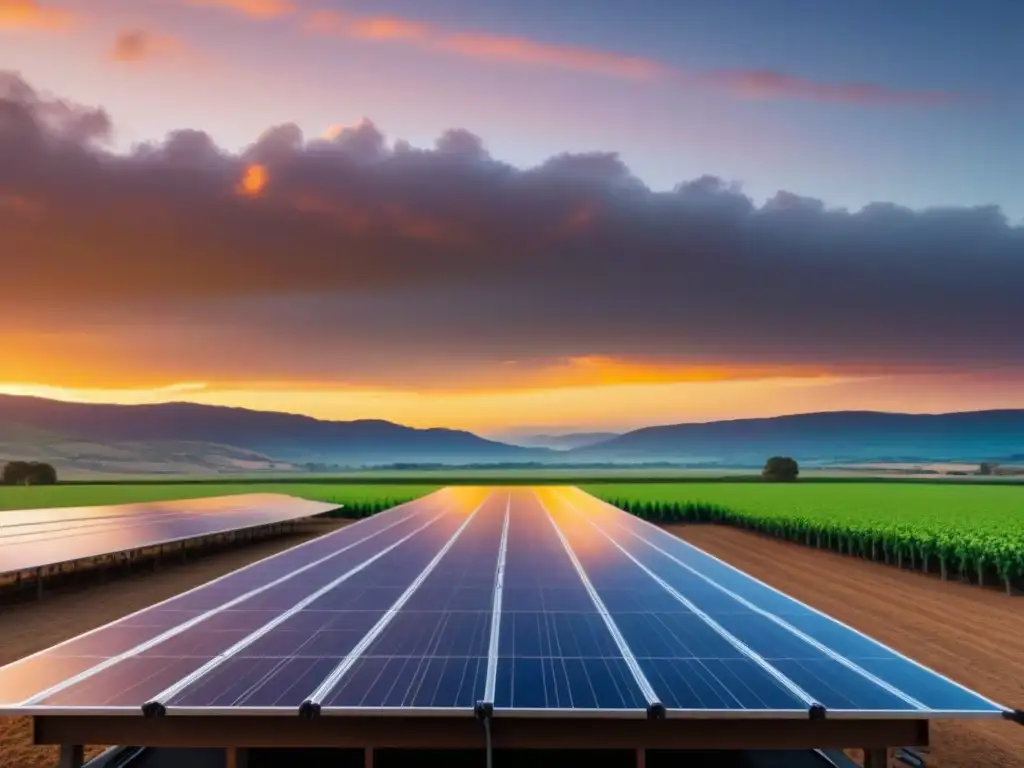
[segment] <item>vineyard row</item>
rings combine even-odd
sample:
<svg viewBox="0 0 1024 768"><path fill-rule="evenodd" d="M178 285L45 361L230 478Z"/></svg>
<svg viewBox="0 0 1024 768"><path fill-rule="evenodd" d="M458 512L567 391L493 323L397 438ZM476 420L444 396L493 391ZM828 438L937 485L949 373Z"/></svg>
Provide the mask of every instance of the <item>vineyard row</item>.
<svg viewBox="0 0 1024 768"><path fill-rule="evenodd" d="M1007 536L958 531L938 532L923 531L906 524L892 523L885 526L869 523L827 521L809 516L760 515L699 502L634 501L627 499L607 499L610 503L643 519L658 523L705 523L724 524L812 547L883 563L896 567L940 576L944 580L954 578L983 586L1001 582L1007 593L1012 594L1024 587L1024 536Z"/></svg>

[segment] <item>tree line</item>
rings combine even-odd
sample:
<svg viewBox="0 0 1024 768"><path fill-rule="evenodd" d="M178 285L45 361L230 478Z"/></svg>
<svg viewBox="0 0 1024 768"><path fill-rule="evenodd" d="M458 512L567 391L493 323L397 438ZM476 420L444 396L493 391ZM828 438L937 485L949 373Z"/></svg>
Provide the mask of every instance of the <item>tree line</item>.
<svg viewBox="0 0 1024 768"><path fill-rule="evenodd" d="M0 482L4 485L52 485L57 483L57 474L55 469L51 464L44 462L15 460L6 463L0 475Z"/></svg>

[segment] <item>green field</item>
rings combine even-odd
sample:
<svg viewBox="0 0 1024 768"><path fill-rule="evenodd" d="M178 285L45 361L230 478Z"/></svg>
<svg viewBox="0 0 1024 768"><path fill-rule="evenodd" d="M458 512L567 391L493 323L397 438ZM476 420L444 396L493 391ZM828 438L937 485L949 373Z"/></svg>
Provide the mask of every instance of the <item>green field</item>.
<svg viewBox="0 0 1024 768"><path fill-rule="evenodd" d="M633 478L607 483L593 476L581 488L635 514L659 522L714 522L746 528L781 538L912 569L987 583L1003 580L1008 590L1024 583L1024 487L979 483L863 482L802 482L794 484L715 481L638 482ZM192 498L255 492L282 493L344 505L344 516L362 517L433 492L446 483L412 483L404 478L388 484L374 477L361 483L346 479L315 482L192 482L80 484L0 488L0 510L70 506L86 506ZM523 476L503 478L509 484L527 481ZM550 477L547 482L566 483L567 479ZM503 479L487 478L493 484Z"/></svg>
<svg viewBox="0 0 1024 768"><path fill-rule="evenodd" d="M345 516L363 516L422 496L438 489L437 485L326 483L283 483L122 484L37 486L25 487L0 486L0 510L77 506L93 506L152 501L161 501L249 493L283 493L307 499L344 505Z"/></svg>
<svg viewBox="0 0 1024 768"><path fill-rule="evenodd" d="M1024 488L1017 486L921 484L887 483L817 483L775 484L687 483L603 484L584 486L584 490L642 517L659 522L713 522L739 526L811 546L825 548L915 570L938 573L944 578L955 572L965 579L984 583L1000 578L1009 590L1024 577Z"/></svg>

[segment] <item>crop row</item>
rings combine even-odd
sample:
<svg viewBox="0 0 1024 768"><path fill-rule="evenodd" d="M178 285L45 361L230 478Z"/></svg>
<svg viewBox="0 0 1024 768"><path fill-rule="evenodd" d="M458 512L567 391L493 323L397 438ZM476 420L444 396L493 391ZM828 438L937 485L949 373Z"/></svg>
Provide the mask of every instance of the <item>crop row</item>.
<svg viewBox="0 0 1024 768"><path fill-rule="evenodd" d="M1010 594L1023 584L1024 573L1024 489L968 487L818 486L715 488L680 484L672 486L596 486L588 490L629 512L656 522L679 522L727 524L812 547L825 549L903 568L984 585L999 581Z"/></svg>

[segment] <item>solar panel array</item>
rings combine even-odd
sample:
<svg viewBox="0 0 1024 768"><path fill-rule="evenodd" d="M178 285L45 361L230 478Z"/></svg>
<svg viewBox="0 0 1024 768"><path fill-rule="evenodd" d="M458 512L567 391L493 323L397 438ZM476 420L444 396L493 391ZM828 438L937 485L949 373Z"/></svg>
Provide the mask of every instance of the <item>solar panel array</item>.
<svg viewBox="0 0 1024 768"><path fill-rule="evenodd" d="M1002 716L1005 709L655 527L573 488L501 490L449 488L316 539L0 670L0 714L88 713L211 714L425 714L471 712L479 702L492 703L495 715L638 717L648 716L749 718Z"/></svg>
<svg viewBox="0 0 1024 768"><path fill-rule="evenodd" d="M125 551L157 546L199 537L265 526L309 517L335 509L340 505L305 500L282 494L259 493L197 499L106 506L8 511L0 513L0 573L28 570L82 559L99 557Z"/></svg>

